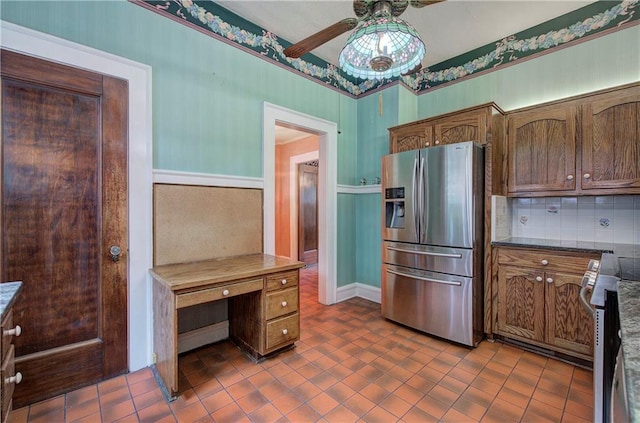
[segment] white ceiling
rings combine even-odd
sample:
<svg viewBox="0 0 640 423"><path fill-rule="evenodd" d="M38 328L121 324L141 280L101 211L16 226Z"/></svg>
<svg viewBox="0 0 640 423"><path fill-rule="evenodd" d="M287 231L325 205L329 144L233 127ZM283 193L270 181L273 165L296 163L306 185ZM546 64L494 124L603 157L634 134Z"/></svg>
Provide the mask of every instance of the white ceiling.
<svg viewBox="0 0 640 423"><path fill-rule="evenodd" d="M581 0L449 0L419 9L410 6L400 17L416 27L427 47L427 54L422 66L430 66L506 37L577 9L593 2ZM217 2L227 9L286 40L294 43L344 18L355 17L351 0L227 0ZM312 51L312 53L330 63L337 64L339 54L350 33L346 33Z"/></svg>

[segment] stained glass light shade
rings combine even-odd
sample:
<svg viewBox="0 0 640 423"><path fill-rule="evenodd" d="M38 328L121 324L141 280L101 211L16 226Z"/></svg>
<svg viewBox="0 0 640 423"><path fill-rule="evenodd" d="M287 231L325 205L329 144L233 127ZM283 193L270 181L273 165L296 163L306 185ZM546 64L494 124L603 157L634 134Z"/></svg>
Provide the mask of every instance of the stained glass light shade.
<svg viewBox="0 0 640 423"><path fill-rule="evenodd" d="M385 79L399 76L420 64L426 53L426 48L414 27L404 20L391 16L375 16L361 22L354 30L347 41L339 56L339 64L341 69L353 76L366 79Z"/></svg>

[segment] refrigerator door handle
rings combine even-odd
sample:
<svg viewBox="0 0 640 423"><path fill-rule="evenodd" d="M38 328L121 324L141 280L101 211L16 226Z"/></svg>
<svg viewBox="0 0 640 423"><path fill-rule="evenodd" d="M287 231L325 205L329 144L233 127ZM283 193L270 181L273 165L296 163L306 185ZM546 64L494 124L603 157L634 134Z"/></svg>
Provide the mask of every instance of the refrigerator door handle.
<svg viewBox="0 0 640 423"><path fill-rule="evenodd" d="M416 155L414 162L413 176L412 187L412 208L415 228L416 238L419 242L420 237L419 226L420 222L418 198L417 180L418 174L418 156Z"/></svg>
<svg viewBox="0 0 640 423"><path fill-rule="evenodd" d="M424 202L424 191L425 187L424 180L424 163L425 159L424 156L421 156L419 171L418 176L419 185L418 196L419 221L421 225L420 231L418 234L418 242L421 242L422 234L424 228L426 227L427 223L425 216L425 210L426 208Z"/></svg>
<svg viewBox="0 0 640 423"><path fill-rule="evenodd" d="M410 250L394 247L388 246L387 249L404 253L408 253L412 254L421 255L441 257L461 259L463 254L440 253L436 252L422 251Z"/></svg>
<svg viewBox="0 0 640 423"><path fill-rule="evenodd" d="M428 282L436 283L441 284L457 286L461 286L460 282L451 281L447 281L438 279L427 278L395 271L390 269L386 269L387 272L398 276L410 278Z"/></svg>

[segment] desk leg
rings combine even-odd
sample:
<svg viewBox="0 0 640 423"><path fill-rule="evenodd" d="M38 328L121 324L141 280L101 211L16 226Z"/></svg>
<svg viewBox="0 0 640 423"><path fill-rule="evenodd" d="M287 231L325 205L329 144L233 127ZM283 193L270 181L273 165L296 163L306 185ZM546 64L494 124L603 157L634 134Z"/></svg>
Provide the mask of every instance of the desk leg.
<svg viewBox="0 0 640 423"><path fill-rule="evenodd" d="M156 356L156 362L155 367L168 392L168 399L171 399L178 391L178 374L177 321L176 296L172 291L163 284L153 280L153 327L154 339L153 343Z"/></svg>

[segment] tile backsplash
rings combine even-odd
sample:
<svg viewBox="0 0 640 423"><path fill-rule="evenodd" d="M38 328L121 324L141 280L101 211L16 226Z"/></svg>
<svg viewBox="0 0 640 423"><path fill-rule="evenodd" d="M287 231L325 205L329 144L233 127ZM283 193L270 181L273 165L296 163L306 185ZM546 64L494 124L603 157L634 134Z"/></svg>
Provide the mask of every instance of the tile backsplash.
<svg viewBox="0 0 640 423"><path fill-rule="evenodd" d="M496 196L493 201L492 216L495 227L492 239L503 239L510 236L562 240L626 243L640 244L640 195L613 196L522 198L508 198ZM505 226L504 222L511 220L510 232Z"/></svg>

